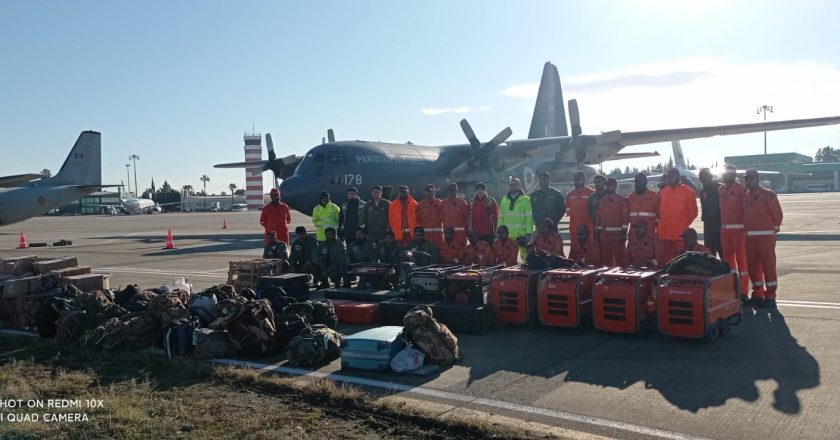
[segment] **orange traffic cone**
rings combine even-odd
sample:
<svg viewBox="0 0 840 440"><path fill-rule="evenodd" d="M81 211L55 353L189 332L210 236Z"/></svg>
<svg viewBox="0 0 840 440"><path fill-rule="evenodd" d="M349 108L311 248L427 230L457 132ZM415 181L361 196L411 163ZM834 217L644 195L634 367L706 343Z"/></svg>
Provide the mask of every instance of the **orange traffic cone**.
<svg viewBox="0 0 840 440"><path fill-rule="evenodd" d="M19 244L18 250L19 249L23 249L28 248L28 244L24 233L23 230L20 235Z"/></svg>
<svg viewBox="0 0 840 440"><path fill-rule="evenodd" d="M225 218L223 222L222 229L229 229L229 226L227 221L226 218Z"/></svg>
<svg viewBox="0 0 840 440"><path fill-rule="evenodd" d="M172 228L169 228L167 236L167 240L166 245L164 249L176 249L174 242L173 235L171 229Z"/></svg>

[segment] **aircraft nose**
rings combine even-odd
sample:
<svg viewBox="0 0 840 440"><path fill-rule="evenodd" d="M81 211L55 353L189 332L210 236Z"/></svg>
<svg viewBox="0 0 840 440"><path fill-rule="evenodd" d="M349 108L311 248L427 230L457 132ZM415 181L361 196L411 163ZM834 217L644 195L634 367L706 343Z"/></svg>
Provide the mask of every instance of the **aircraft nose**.
<svg viewBox="0 0 840 440"><path fill-rule="evenodd" d="M301 178L292 176L282 181L280 187L281 199L288 205L297 211L306 210L305 203L307 189L306 184Z"/></svg>

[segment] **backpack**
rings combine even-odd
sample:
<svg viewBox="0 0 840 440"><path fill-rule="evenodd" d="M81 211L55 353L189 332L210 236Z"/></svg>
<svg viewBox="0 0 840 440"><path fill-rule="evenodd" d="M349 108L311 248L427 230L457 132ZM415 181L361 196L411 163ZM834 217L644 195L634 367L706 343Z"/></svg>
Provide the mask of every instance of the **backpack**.
<svg viewBox="0 0 840 440"><path fill-rule="evenodd" d="M192 348L193 332L199 325L198 317L190 316L172 323L167 329L164 336L164 351L169 359L187 355Z"/></svg>
<svg viewBox="0 0 840 440"><path fill-rule="evenodd" d="M207 294L197 295L192 296L187 306L188 311L199 319L202 325L207 325L218 317L220 313L216 296L212 293Z"/></svg>
<svg viewBox="0 0 840 440"><path fill-rule="evenodd" d="M146 311L153 315L162 323L167 324L189 315L178 294L171 293L158 295L151 300L147 306Z"/></svg>
<svg viewBox="0 0 840 440"><path fill-rule="evenodd" d="M88 313L84 310L71 310L60 311L56 326L56 339L62 341L75 341L79 339L85 331L95 328L97 325L95 315Z"/></svg>
<svg viewBox="0 0 840 440"><path fill-rule="evenodd" d="M691 251L677 256L665 265L661 272L674 275L690 275L711 276L724 275L730 273L730 266L714 257L701 252L695 252Z"/></svg>
<svg viewBox="0 0 840 440"><path fill-rule="evenodd" d="M269 285L258 292L258 299L268 299L274 311L283 311L288 306L297 301L293 298L289 297L282 287L274 285Z"/></svg>
<svg viewBox="0 0 840 440"><path fill-rule="evenodd" d="M122 290L115 293L115 297L114 302L122 307L126 307L129 302L133 297L139 293L139 291L136 285L128 285Z"/></svg>
<svg viewBox="0 0 840 440"><path fill-rule="evenodd" d="M55 338L57 333L57 323L60 313L71 308L72 301L70 299L61 297L50 297L39 301L31 302L27 305L26 312L27 318L30 323L34 323L40 336L45 339Z"/></svg>
<svg viewBox="0 0 840 440"><path fill-rule="evenodd" d="M148 313L133 313L119 318L112 318L94 329L86 331L80 339L81 346L87 350L93 350L100 349L108 351L118 349L135 350L152 347L157 339L159 325L156 317Z"/></svg>
<svg viewBox="0 0 840 440"><path fill-rule="evenodd" d="M226 284L222 284L220 285L214 286L204 290L201 294L206 294L213 293L217 298L220 302L227 299L232 299L238 296L235 290L234 286Z"/></svg>
<svg viewBox="0 0 840 440"><path fill-rule="evenodd" d="M238 312L230 317L227 323L227 329L236 348L245 354L260 356L264 356L275 352L280 347L276 338L276 329L274 315L269 302L264 299L244 304Z"/></svg>
<svg viewBox="0 0 840 440"><path fill-rule="evenodd" d="M426 362L432 364L451 365L460 359L458 340L445 325L434 319L431 309L425 305L418 305L404 316L404 331L413 347L418 349L426 355Z"/></svg>
<svg viewBox="0 0 840 440"><path fill-rule="evenodd" d="M105 291L98 290L95 291L83 293L75 297L72 304L73 309L79 309L84 310L92 315L96 315L106 310L113 302L109 296Z"/></svg>
<svg viewBox="0 0 840 440"><path fill-rule="evenodd" d="M561 256L553 255L543 251L536 251L538 252L529 253L526 258L526 262L525 266L530 270L539 270L565 268L576 268L578 267L575 261Z"/></svg>
<svg viewBox="0 0 840 440"><path fill-rule="evenodd" d="M148 306L149 302L157 296L157 294L153 292L148 290L144 290L132 295L130 299L129 298L124 306L129 312L140 312L145 311Z"/></svg>
<svg viewBox="0 0 840 440"><path fill-rule="evenodd" d="M192 334L192 342L193 348L191 354L195 357L202 359L221 358L232 357L236 355L236 348L227 330L215 330L204 328L196 328Z"/></svg>
<svg viewBox="0 0 840 440"><path fill-rule="evenodd" d="M324 325L316 324L317 325L308 326L301 331L299 335L291 339L286 347L285 354L289 365L296 366L312 366L330 362L336 359L340 356L340 349L342 342L342 336L337 332Z"/></svg>
<svg viewBox="0 0 840 440"><path fill-rule="evenodd" d="M337 327L338 318L333 305L331 301L327 300L311 300L303 302L290 304L283 311L283 315L285 319L292 319L296 316L304 317L306 324L322 324L332 329Z"/></svg>

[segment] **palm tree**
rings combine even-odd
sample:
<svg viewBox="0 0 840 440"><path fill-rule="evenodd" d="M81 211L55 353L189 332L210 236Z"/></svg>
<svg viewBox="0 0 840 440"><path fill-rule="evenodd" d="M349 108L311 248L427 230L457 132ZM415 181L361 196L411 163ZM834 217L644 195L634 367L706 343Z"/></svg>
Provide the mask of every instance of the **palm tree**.
<svg viewBox="0 0 840 440"><path fill-rule="evenodd" d="M46 179L51 177L52 176L51 171L52 170L48 169L45 168L40 172L41 176L42 179Z"/></svg>
<svg viewBox="0 0 840 440"><path fill-rule="evenodd" d="M206 204L206 193L207 195L206 188L206 183L210 181L210 178L206 175L202 175L200 179L203 183L204 187L204 209L205 213L207 211Z"/></svg>
<svg viewBox="0 0 840 440"><path fill-rule="evenodd" d="M237 187L238 186L234 183L230 183L228 186L231 192L231 208L232 208L234 201L234 193Z"/></svg>

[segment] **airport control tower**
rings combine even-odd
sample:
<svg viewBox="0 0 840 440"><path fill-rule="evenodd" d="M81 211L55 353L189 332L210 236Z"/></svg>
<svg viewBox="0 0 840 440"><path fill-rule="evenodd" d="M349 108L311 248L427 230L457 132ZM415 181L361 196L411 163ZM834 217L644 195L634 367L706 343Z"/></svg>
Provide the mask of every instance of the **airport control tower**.
<svg viewBox="0 0 840 440"><path fill-rule="evenodd" d="M258 166L253 168L246 168L246 186L245 190L248 210L258 210L262 208L264 201L262 168ZM260 133L255 133L247 134L244 135L244 149L246 162L258 162L262 160L262 137Z"/></svg>

